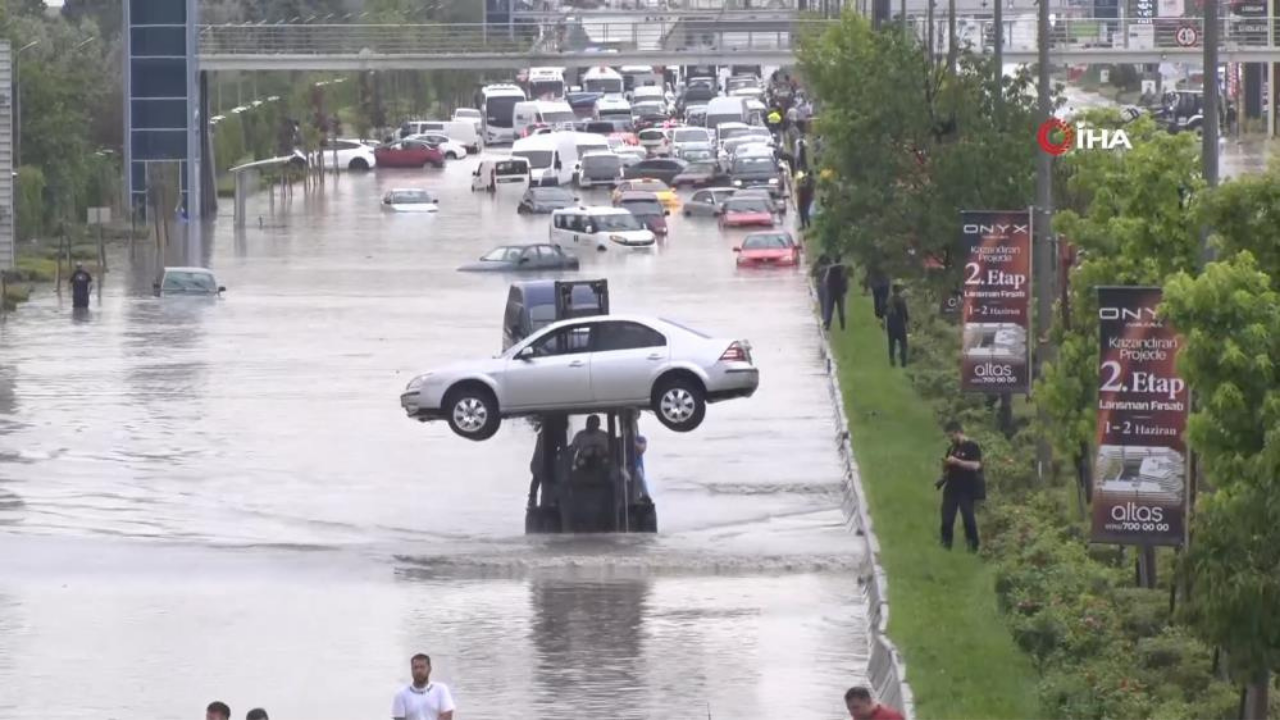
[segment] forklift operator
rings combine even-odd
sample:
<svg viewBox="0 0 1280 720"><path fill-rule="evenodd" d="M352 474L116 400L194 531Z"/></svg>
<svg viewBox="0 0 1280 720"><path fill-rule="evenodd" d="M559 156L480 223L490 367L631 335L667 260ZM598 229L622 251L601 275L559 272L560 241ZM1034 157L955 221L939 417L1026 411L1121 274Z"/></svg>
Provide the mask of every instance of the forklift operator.
<svg viewBox="0 0 1280 720"><path fill-rule="evenodd" d="M588 459L596 459L601 462L607 461L609 453L609 435L601 429L601 421L599 416L592 415L587 418L585 429L578 432L575 436L570 447L573 452L575 468L583 467Z"/></svg>

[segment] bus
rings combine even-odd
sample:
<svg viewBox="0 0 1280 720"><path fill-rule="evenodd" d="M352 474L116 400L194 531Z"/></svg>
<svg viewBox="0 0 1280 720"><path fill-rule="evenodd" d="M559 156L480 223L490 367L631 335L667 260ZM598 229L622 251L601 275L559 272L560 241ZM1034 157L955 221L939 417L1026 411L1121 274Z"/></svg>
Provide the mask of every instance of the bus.
<svg viewBox="0 0 1280 720"><path fill-rule="evenodd" d="M513 111L516 104L528 100L524 90L515 84L504 83L483 86L477 95L477 104L483 116L483 136L485 144L512 142L515 138L513 126Z"/></svg>
<svg viewBox="0 0 1280 720"><path fill-rule="evenodd" d="M564 100L566 88L564 77L565 68L555 67L536 67L530 69L528 73L528 96L533 99L542 100Z"/></svg>
<svg viewBox="0 0 1280 720"><path fill-rule="evenodd" d="M619 73L608 67L594 67L587 71L583 76L582 86L584 91L588 92L601 93L607 95L621 95L624 91L624 82L622 77Z"/></svg>

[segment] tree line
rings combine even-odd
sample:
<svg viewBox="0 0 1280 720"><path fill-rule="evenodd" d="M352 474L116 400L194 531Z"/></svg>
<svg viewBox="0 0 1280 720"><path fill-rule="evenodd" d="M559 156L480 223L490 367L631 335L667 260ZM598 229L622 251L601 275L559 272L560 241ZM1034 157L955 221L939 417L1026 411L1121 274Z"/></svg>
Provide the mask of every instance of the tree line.
<svg viewBox="0 0 1280 720"><path fill-rule="evenodd" d="M1076 151L1054 160L1054 232L1077 252L1052 318L1043 318L1057 355L1041 369L1028 402L1009 409L1011 423L990 400L959 392L958 329L939 309L961 282L957 253L960 210L1010 210L1034 204L1039 116L1027 72L999 83L990 59L961 53L953 64L935 59L902 27L875 28L850 12L838 25L804 39L800 55L801 74L820 104L816 127L822 141L817 242L864 268L879 268L911 288L918 363L908 374L922 397L943 417L965 417L989 447L986 473L993 488L986 514L994 538L985 551L999 569L995 592L1016 642L1033 657L1043 677L1040 699L1052 717L1238 718L1246 688L1250 717L1266 717L1268 675L1280 668L1280 276L1280 173L1275 170L1208 188L1201 176L1198 137L1169 134L1148 119L1129 120L1104 110L1088 116L1095 127L1125 128L1133 149L1118 153ZM1202 490L1190 515L1192 543L1183 552L1162 554L1159 562L1169 570L1162 591L1134 588L1124 548L1089 546L1081 514L1092 455L1100 348L1095 287L1111 285L1163 286L1162 313L1186 339L1177 367L1197 400L1186 436L1198 459ZM1053 444L1056 470L1041 481L1033 464L1037 439ZM1206 263L1201 231L1208 228L1211 261Z"/></svg>

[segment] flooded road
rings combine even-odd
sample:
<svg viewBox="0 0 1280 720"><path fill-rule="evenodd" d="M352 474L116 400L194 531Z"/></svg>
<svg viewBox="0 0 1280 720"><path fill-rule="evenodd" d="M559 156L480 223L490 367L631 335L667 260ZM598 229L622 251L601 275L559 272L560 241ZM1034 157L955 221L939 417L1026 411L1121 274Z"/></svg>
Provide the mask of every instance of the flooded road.
<svg viewBox="0 0 1280 720"><path fill-rule="evenodd" d="M69 297L40 294L0 326L0 719L43 719L73 672L78 698L59 718L153 718L195 715L212 699L226 700L237 715L258 704L281 717L382 717L414 651L433 655L436 679L453 685L461 718L837 717L844 688L864 677L868 637L856 576L865 546L845 528L833 414L805 284L800 272L738 272L730 250L741 233L721 235L711 219L672 217L672 236L657 250L584 255L580 277L608 277L614 310L671 317L713 333L750 338L763 380L755 398L712 405L699 431L674 435L647 414L641 417L660 528L659 536L525 537L523 520L534 434L523 421L507 421L495 438L478 444L455 437L445 424L420 424L404 417L397 396L410 377L437 364L496 353L509 276L455 272L496 244L546 240L548 217L516 215L517 193L470 193L473 159L445 169L345 176L322 196L296 196L272 215L264 195L249 201L249 230L234 233L228 200L205 246L172 251L168 264L208 264L228 291L221 300L150 297L153 259L120 251L87 317L72 318ZM392 186L434 188L442 199L437 217L384 214L378 200ZM607 192L583 192L583 200L608 204Z"/></svg>

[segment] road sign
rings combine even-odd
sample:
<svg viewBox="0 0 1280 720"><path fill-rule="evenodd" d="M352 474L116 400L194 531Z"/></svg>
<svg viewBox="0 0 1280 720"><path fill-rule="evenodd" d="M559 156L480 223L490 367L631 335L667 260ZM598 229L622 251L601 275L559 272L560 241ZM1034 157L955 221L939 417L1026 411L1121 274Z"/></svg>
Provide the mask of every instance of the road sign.
<svg viewBox="0 0 1280 720"><path fill-rule="evenodd" d="M1182 47L1193 47L1199 44L1199 32L1195 26L1185 25L1178 28L1175 35L1175 39L1178 45Z"/></svg>

